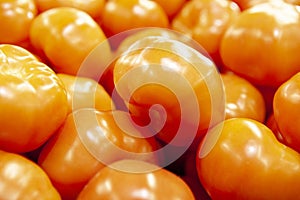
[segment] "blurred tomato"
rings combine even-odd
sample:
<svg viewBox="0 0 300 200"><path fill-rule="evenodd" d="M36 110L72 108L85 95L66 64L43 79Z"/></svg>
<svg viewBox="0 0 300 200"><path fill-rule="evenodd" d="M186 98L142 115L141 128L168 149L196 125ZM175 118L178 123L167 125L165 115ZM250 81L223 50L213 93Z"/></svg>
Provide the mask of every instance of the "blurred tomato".
<svg viewBox="0 0 300 200"><path fill-rule="evenodd" d="M102 112L90 109L80 109L70 114L63 125L55 136L51 138L41 152L38 162L42 168L46 171L53 183L60 193L63 199L74 199L92 176L106 164L121 159L124 155L114 149L118 147L123 151L135 153L144 153L151 152L157 148L155 140L141 138L141 133L127 124L128 120L128 115L122 111ZM156 158L148 156L149 161L156 162ZM124 124L121 128L119 123Z"/></svg>
<svg viewBox="0 0 300 200"><path fill-rule="evenodd" d="M59 200L61 199L59 194L53 186L49 179L47 175L38 165L27 159L17 154L5 152L0 150L0 199L6 200L4 199L15 200L19 199L30 200L41 200L39 199L48 200Z"/></svg>
<svg viewBox="0 0 300 200"><path fill-rule="evenodd" d="M202 55L195 53L195 50L173 40L168 40L164 38L146 38L146 40L138 40L141 47L134 50L119 57L115 64L113 73L116 90L128 105L130 111L138 124L144 126L148 126L157 133L157 137L167 143L172 140L175 145L183 146L193 139L194 130L192 130L196 125L196 129L203 130L207 129L211 123L216 123L223 119L223 106L222 102L223 94L222 88L219 84L219 76L212 63ZM211 109L214 102L210 99L216 95L220 101L215 104L215 110ZM210 81L214 81L213 90L209 90L212 85L208 85ZM179 130L185 130L183 134L178 134ZM217 116L213 116L213 112L218 112ZM197 114L201 115L201 119L197 118ZM175 135L177 139L173 141Z"/></svg>
<svg viewBox="0 0 300 200"><path fill-rule="evenodd" d="M300 110L300 73L298 73L281 85L277 90L274 97L273 107L274 111L274 117L279 129L284 139L286 144L291 147L300 152L300 120L299 116Z"/></svg>
<svg viewBox="0 0 300 200"><path fill-rule="evenodd" d="M278 86L300 70L300 59L298 53L300 50L300 39L299 30L300 32L299 10L296 6L280 1L265 3L254 6L244 11L230 26L226 31L221 42L220 53L225 66L236 73L256 84L272 86Z"/></svg>
<svg viewBox="0 0 300 200"><path fill-rule="evenodd" d="M219 48L221 39L225 31L232 21L234 21L240 13L240 9L234 2L225 0L193 0L187 2L179 13L175 17L172 22L172 29L179 31L191 37L201 45L203 46L205 50L209 53L218 65L221 65L219 60Z"/></svg>
<svg viewBox="0 0 300 200"><path fill-rule="evenodd" d="M231 0L238 4L242 11L243 11L256 5L263 3L274 1L275 1L277 0ZM282 1L283 0L279 0L277 1Z"/></svg>
<svg viewBox="0 0 300 200"><path fill-rule="evenodd" d="M167 15L168 15L169 19L172 19L181 9L187 0L168 0L170 1L162 0L153 0L157 3L163 8Z"/></svg>
<svg viewBox="0 0 300 200"><path fill-rule="evenodd" d="M182 179L174 174L164 169L156 169L153 171L154 166L152 166L148 163L135 160L123 160L114 163L100 170L89 182L81 192L78 197L78 200L103 199L142 199L177 200L177 199L184 200L191 200L195 199L190 189Z"/></svg>
<svg viewBox="0 0 300 200"><path fill-rule="evenodd" d="M224 85L225 91L225 114L226 112L225 118L227 119L237 117L242 117L254 119L263 123L265 121L265 117L266 111L264 99L262 95L258 89L253 86L250 82L245 79L238 76L232 73L222 73L221 76Z"/></svg>
<svg viewBox="0 0 300 200"><path fill-rule="evenodd" d="M20 47L12 45L0 45L0 108L0 149L15 152L25 152L37 148L41 145L56 131L66 118L68 105L66 92L63 84L52 70L44 64L38 61L34 55Z"/></svg>
<svg viewBox="0 0 300 200"><path fill-rule="evenodd" d="M228 199L232 200L237 199L295 199L299 197L300 193L300 155L292 149L278 142L271 130L261 123L255 120L244 118L233 118L225 121L214 127L206 136L199 148L197 160L197 168L199 177L202 183L210 195L212 199Z"/></svg>
<svg viewBox="0 0 300 200"><path fill-rule="evenodd" d="M0 3L0 43L5 43L18 44L28 39L30 26L33 20L37 14L36 6L34 0L2 0Z"/></svg>
<svg viewBox="0 0 300 200"><path fill-rule="evenodd" d="M156 2L147 0L108 0L104 8L101 20L101 25L103 29L108 36L114 35L121 32L135 28L148 27L158 27L167 28L169 24L168 18L163 8L159 6Z"/></svg>
<svg viewBox="0 0 300 200"><path fill-rule="evenodd" d="M92 49L102 42L106 40L106 37L97 23L86 13L78 9L67 7L60 7L58 8L53 8L42 13L34 19L30 31L30 38L33 46L39 53L46 56L51 63L54 70L59 73L64 73L72 75L76 75L79 72L81 64ZM93 75L93 72L88 72L88 74L83 74L89 77ZM107 43L107 47L104 51L111 51ZM102 52L105 57L107 52Z"/></svg>
<svg viewBox="0 0 300 200"><path fill-rule="evenodd" d="M111 98L102 86L92 79L64 74L59 73L57 75L62 81L65 86L67 93L68 98L69 114L74 110L82 108L94 108L98 110L103 111L113 110L115 106Z"/></svg>
<svg viewBox="0 0 300 200"><path fill-rule="evenodd" d="M105 0L78 0L74 1L66 0L35 0L35 2L39 11L42 12L43 12L52 8L59 7L71 7L79 9L88 13L91 17L96 18L100 17L101 14L103 10L105 4Z"/></svg>

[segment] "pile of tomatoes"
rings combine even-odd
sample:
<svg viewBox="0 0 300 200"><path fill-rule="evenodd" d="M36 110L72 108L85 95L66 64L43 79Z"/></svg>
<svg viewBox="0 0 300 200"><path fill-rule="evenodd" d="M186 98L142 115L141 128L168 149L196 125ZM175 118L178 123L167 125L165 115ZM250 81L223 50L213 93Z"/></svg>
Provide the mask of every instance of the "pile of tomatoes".
<svg viewBox="0 0 300 200"><path fill-rule="evenodd" d="M298 199L300 195L300 59L300 2L291 0L79 0L1 0L0 6L0 199L62 199L66 200L101 199L175 199L186 200L203 199Z"/></svg>

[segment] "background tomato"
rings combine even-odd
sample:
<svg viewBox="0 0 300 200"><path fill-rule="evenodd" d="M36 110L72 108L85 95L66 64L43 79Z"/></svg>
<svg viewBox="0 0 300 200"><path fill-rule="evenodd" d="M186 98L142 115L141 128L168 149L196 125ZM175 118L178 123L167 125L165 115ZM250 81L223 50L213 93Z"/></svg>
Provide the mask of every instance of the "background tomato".
<svg viewBox="0 0 300 200"><path fill-rule="evenodd" d="M264 123L265 119L266 111L264 99L262 95L258 89L247 80L236 75L232 73L222 73L221 76L224 85L225 91L225 118L227 119L235 117L242 117L254 119L263 123Z"/></svg>
<svg viewBox="0 0 300 200"><path fill-rule="evenodd" d="M18 44L28 39L30 26L33 20L37 14L37 9L34 0L7 0L3 1L0 1L0 43Z"/></svg>
<svg viewBox="0 0 300 200"><path fill-rule="evenodd" d="M147 0L130 0L132 1L124 0L108 0L104 8L100 23L107 36L115 35L123 31L129 30L134 28L149 27L158 27L167 28L169 24L168 17L162 7L157 4L156 2Z"/></svg>
<svg viewBox="0 0 300 200"><path fill-rule="evenodd" d="M102 86L92 79L83 77L78 77L66 74L59 73L57 75L62 81L67 91L69 112L70 113L75 110L82 108L94 108L98 110L105 111L111 110L115 109L114 103L109 95Z"/></svg>
<svg viewBox="0 0 300 200"><path fill-rule="evenodd" d="M100 169L104 167L104 165L123 158L123 153L119 153L114 149L117 147L126 152L139 153L145 153L155 151L157 143L151 139L145 139L138 136L139 132L128 125L126 122L128 122L127 114L123 111L101 112L91 109L81 109L70 114L63 125L54 137L50 139L41 152L38 162L41 167L46 171L54 185L58 190L64 199L75 199L78 194L91 177ZM156 163L158 158L150 156L145 156L146 160ZM118 126L118 123L123 123L123 129ZM118 118L121 121L115 121L114 117Z"/></svg>
<svg viewBox="0 0 300 200"><path fill-rule="evenodd" d="M59 7L71 7L79 9L84 11L88 13L91 17L96 18L100 17L101 14L103 10L106 0L78 0L74 1L62 0L35 0L35 2L39 11L39 12L43 12L52 8Z"/></svg>
<svg viewBox="0 0 300 200"><path fill-rule="evenodd" d="M58 73L64 73L72 75L79 73L81 64L93 48L102 42L106 40L106 37L101 29L91 16L81 10L69 7L61 7L57 8L53 8L42 13L34 19L30 29L30 39L32 44L39 55L44 55L50 62L54 70ZM93 66L92 71L86 72L87 74L80 73L81 76L86 75L84 76L92 77L97 70L97 66ZM107 42L107 47L103 52L103 56L109 56L110 48ZM97 62L99 66L101 63Z"/></svg>
<svg viewBox="0 0 300 200"><path fill-rule="evenodd" d="M199 148L197 159L197 168L199 177L202 183L210 195L212 199L292 199L297 198L300 194L300 155L292 149L278 142L271 130L261 123L255 120L244 118L233 118L225 121L214 127L208 134Z"/></svg>
<svg viewBox="0 0 300 200"><path fill-rule="evenodd" d="M153 0L157 3L162 7L168 16L171 21L172 19L181 9L187 0L171 0L167 1L163 0Z"/></svg>
<svg viewBox="0 0 300 200"><path fill-rule="evenodd" d="M182 179L174 174L164 169L157 169L154 171L148 171L155 168L148 163L135 160L123 160L114 163L102 169L92 178L79 195L78 200L103 199L148 199L173 200L177 199L186 200L191 200L195 199L190 189ZM125 169L121 171L117 169ZM148 170L143 172L142 170Z"/></svg>
<svg viewBox="0 0 300 200"><path fill-rule="evenodd" d="M50 180L45 172L37 165L31 161L17 154L5 152L0 150L0 188L0 199L6 199L15 200L19 199L30 200L38 200L42 199L47 200L59 200L61 199L59 194L53 186Z"/></svg>
<svg viewBox="0 0 300 200"><path fill-rule="evenodd" d="M298 34L300 30L299 10L296 6L280 1L270 2L256 5L242 12L236 20L230 26L226 31L221 42L220 52L223 63L231 70L254 83L259 85L278 86L300 70L300 60L297 52L300 50L300 35Z"/></svg>
<svg viewBox="0 0 300 200"><path fill-rule="evenodd" d="M0 105L1 109L0 113L0 149L15 152L24 152L32 150L42 145L59 127L64 121L66 117L68 108L66 91L62 82L50 68L36 59L36 57L26 50L20 47L12 45L0 45Z"/></svg>
<svg viewBox="0 0 300 200"><path fill-rule="evenodd" d="M300 73L295 74L295 75L280 86L275 93L273 106L274 110L274 117L279 130L286 144L291 147L300 152L300 122L299 118L300 106Z"/></svg>

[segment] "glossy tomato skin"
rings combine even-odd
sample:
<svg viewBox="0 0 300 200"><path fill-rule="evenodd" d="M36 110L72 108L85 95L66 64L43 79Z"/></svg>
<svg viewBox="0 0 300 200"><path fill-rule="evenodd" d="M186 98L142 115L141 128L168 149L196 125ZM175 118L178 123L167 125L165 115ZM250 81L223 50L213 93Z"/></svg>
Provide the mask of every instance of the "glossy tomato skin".
<svg viewBox="0 0 300 200"><path fill-rule="evenodd" d="M178 199L185 200L191 200L195 199L190 189L182 179L176 175L162 168L152 171L138 172L142 169L152 168L152 166L148 163L135 160L121 160L100 170L90 181L81 192L78 197L78 200L101 199L113 199L117 200L134 199L138 199L145 200L149 199L172 200ZM127 170L123 171L118 170L122 167ZM118 168L111 168L114 166L118 166Z"/></svg>
<svg viewBox="0 0 300 200"><path fill-rule="evenodd" d="M234 118L227 120L213 128L209 133L199 148L197 160L197 169L200 180L210 195L212 199L294 199L299 197L300 193L300 186L299 182L300 172L300 155L295 151L279 142L274 135L271 130L261 123L255 120L244 118Z"/></svg>
<svg viewBox="0 0 300 200"><path fill-rule="evenodd" d="M220 64L218 58L219 60L219 48L222 36L229 25L237 18L240 13L240 9L237 4L231 1L221 0L193 0L187 2L183 7L180 12L176 15L172 21L172 29L183 33L191 37L201 45L210 54L217 64Z"/></svg>
<svg viewBox="0 0 300 200"><path fill-rule="evenodd" d="M94 108L101 111L107 111L115 109L114 103L109 95L102 86L92 79L83 77L78 77L71 75L59 73L57 75L63 83L67 91L69 112L70 113L75 110L82 108Z"/></svg>
<svg viewBox="0 0 300 200"><path fill-rule="evenodd" d="M0 150L0 178L1 182L0 195L0 199L6 199L15 200L19 199L30 200L38 200L42 199L47 200L59 200L61 199L59 194L53 186L49 178L45 172L35 163L22 156L18 155L19 154L10 153Z"/></svg>
<svg viewBox="0 0 300 200"><path fill-rule="evenodd" d="M154 1L142 0L130 0L132 1L124 0L109 0L105 5L101 19L101 25L107 36L115 35L124 31L129 30L134 28L151 27L158 27L167 28L169 24L168 17L162 7Z"/></svg>
<svg viewBox="0 0 300 200"><path fill-rule="evenodd" d="M64 124L53 138L52 137L42 150L38 161L39 165L46 171L53 183L64 199L74 199L89 180L99 169L103 168L106 164L122 158L122 155L116 153L114 145L126 151L138 153L142 153L151 152L156 149L156 141L149 139L140 138L129 135L134 133L133 131L127 134L118 125L114 118L117 117L121 120L128 120L127 115L122 111L112 111L102 112L91 109L81 109L71 113L67 118ZM148 157L149 161L156 162L156 158L152 157ZM94 124L93 119L94 115L98 123ZM96 131L100 129L103 131L101 134ZM86 126L86 129L81 128ZM98 151L94 152L95 148Z"/></svg>
<svg viewBox="0 0 300 200"><path fill-rule="evenodd" d="M264 99L261 93L255 86L245 79L236 75L232 73L222 73L221 76L223 83L225 91L225 114L226 112L225 118L227 119L237 117L242 117L254 119L263 123L265 121L266 109Z"/></svg>
<svg viewBox="0 0 300 200"><path fill-rule="evenodd" d="M53 71L43 63L39 62L36 57L26 50L20 47L12 45L0 45L0 99L1 111L0 120L1 124L0 133L0 149L15 152L23 152L30 151L40 146L59 128L66 118L68 108L66 91L63 84Z"/></svg>
<svg viewBox="0 0 300 200"><path fill-rule="evenodd" d="M35 0L35 2L40 13L55 7L73 7L84 11L94 18L96 18L100 17L101 14L105 4L105 0L84 0L70 1L52 0Z"/></svg>
<svg viewBox="0 0 300 200"><path fill-rule="evenodd" d="M293 75L300 70L299 66L300 60L297 52L300 50L300 37L298 33L300 32L299 10L296 6L280 1L273 1L267 3L259 4L244 11L239 16L230 26L226 31L221 42L220 52L223 63L229 69L256 84L260 85L277 87Z"/></svg>
<svg viewBox="0 0 300 200"><path fill-rule="evenodd" d="M47 58L50 62L54 70L58 73L64 73L72 75L78 74L82 63L88 55L97 45L106 40L106 37L102 30L92 17L85 12L75 8L67 7L60 7L47 10L34 19L30 28L30 40L37 53ZM79 74L82 76L92 76L93 72L85 74ZM106 51L110 51L109 45Z"/></svg>
<svg viewBox="0 0 300 200"><path fill-rule="evenodd" d="M299 119L300 105L300 97L299 99L300 91L300 73L297 73L291 78L280 86L277 90L275 94L273 103L274 115L275 120L279 130L287 145L291 147L300 152L300 123Z"/></svg>
<svg viewBox="0 0 300 200"><path fill-rule="evenodd" d="M37 9L34 0L7 0L0 2L0 25L1 23L0 32L0 43L19 44L29 38L29 31L31 23L37 14Z"/></svg>

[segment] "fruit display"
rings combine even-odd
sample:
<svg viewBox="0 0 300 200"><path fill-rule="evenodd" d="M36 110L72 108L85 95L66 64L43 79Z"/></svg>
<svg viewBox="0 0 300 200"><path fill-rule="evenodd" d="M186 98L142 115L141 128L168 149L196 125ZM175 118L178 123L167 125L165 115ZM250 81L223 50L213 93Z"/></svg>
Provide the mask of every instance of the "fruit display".
<svg viewBox="0 0 300 200"><path fill-rule="evenodd" d="M78 0L1 0L0 6L0 199L9 200L85 200L137 200L183 200L300 199L300 59L298 55L300 51L300 3L294 0Z"/></svg>

